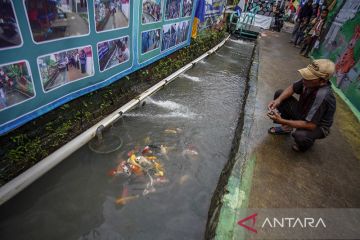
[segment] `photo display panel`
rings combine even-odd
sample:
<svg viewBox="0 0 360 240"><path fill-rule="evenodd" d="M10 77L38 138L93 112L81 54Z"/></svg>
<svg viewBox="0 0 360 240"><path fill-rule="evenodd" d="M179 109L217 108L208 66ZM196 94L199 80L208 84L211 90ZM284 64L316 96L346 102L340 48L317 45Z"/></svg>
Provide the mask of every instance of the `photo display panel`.
<svg viewBox="0 0 360 240"><path fill-rule="evenodd" d="M85 94L106 86L119 79L190 44L190 35L196 4L196 0L0 0L0 131L1 135L67 102Z"/></svg>

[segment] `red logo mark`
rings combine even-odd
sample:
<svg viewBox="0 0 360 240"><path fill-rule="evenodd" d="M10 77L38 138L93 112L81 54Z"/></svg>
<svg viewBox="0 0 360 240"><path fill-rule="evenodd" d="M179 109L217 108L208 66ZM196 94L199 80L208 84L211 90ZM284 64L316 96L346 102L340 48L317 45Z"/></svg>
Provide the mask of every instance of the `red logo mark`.
<svg viewBox="0 0 360 240"><path fill-rule="evenodd" d="M238 222L239 225L245 228L250 231L255 232L253 233L257 233L257 230L253 228L256 222L256 217L258 214L256 213L254 214L249 216L239 221ZM251 227L247 225L246 225L243 223L249 220L252 219L252 225Z"/></svg>

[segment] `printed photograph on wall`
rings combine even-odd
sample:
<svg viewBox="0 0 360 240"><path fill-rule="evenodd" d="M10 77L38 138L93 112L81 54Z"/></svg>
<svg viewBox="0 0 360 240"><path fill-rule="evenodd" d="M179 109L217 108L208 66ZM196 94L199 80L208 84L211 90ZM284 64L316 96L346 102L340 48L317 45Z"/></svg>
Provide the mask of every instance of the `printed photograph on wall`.
<svg viewBox="0 0 360 240"><path fill-rule="evenodd" d="M8 48L12 48L18 46L22 44L22 41L18 24L14 9L10 0L0 0L0 50L2 50Z"/></svg>
<svg viewBox="0 0 360 240"><path fill-rule="evenodd" d="M100 65L100 71L103 71L121 64L129 60L130 58L129 41L129 37L127 36L125 37L124 37L108 41L101 42L97 44L99 67Z"/></svg>
<svg viewBox="0 0 360 240"><path fill-rule="evenodd" d="M38 66L43 87L44 91L48 91L55 88L59 87L68 83L85 78L94 74L94 68L92 50L90 46L78 48L55 53L49 55L38 57L37 62Z"/></svg>
<svg viewBox="0 0 360 240"><path fill-rule="evenodd" d="M213 28L220 24L224 17L224 13L226 8L226 0L206 0L205 7L205 21L199 24L199 30L201 31L208 28ZM259 1L261 0L256 0Z"/></svg>
<svg viewBox="0 0 360 240"><path fill-rule="evenodd" d="M176 33L176 44L182 43L183 42L187 40L188 33L189 29L189 21L184 21L177 24Z"/></svg>
<svg viewBox="0 0 360 240"><path fill-rule="evenodd" d="M172 47L175 46L176 42L176 28L178 24L166 24L168 25L163 25L162 43L161 50L163 51Z"/></svg>
<svg viewBox="0 0 360 240"><path fill-rule="evenodd" d="M180 17L180 5L181 1L177 0L166 0L165 13L165 18L166 20L175 19Z"/></svg>
<svg viewBox="0 0 360 240"><path fill-rule="evenodd" d="M183 0L183 4L182 17L186 17L191 16L193 5L194 0Z"/></svg>
<svg viewBox="0 0 360 240"><path fill-rule="evenodd" d="M142 23L144 24L148 23L157 22L161 20L162 14L162 8L161 10L162 2L164 0L143 0L142 3Z"/></svg>
<svg viewBox="0 0 360 240"><path fill-rule="evenodd" d="M160 29L154 29L156 30L145 31L147 32L142 32L142 54L153 50L159 48L160 44Z"/></svg>
<svg viewBox="0 0 360 240"><path fill-rule="evenodd" d="M17 104L27 100L35 96L33 81L29 69L28 63L25 61L21 61L15 63L0 65L0 111Z"/></svg>
<svg viewBox="0 0 360 240"><path fill-rule="evenodd" d="M86 0L25 0L25 3L28 20L30 26L34 41L39 43L41 42L84 35L89 34L88 8Z"/></svg>
<svg viewBox="0 0 360 240"><path fill-rule="evenodd" d="M130 9L130 5L129 0L94 0L94 8L95 16L96 30L97 32L113 30L121 28L124 28L129 26Z"/></svg>

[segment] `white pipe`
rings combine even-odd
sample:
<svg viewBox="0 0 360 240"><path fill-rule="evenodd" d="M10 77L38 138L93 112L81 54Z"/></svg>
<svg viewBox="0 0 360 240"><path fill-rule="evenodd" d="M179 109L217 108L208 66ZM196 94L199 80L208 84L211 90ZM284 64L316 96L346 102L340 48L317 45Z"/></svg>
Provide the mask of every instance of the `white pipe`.
<svg viewBox="0 0 360 240"><path fill-rule="evenodd" d="M0 188L0 206L21 191L43 175L69 156L92 139L96 135L96 131L101 125L107 127L117 120L126 112L130 110L142 101L142 100L158 91L159 89L175 79L178 75L192 67L196 63L209 55L208 52L175 72L150 88L118 109L90 128L39 162ZM229 36L228 37L212 49L217 49L223 45L228 40Z"/></svg>

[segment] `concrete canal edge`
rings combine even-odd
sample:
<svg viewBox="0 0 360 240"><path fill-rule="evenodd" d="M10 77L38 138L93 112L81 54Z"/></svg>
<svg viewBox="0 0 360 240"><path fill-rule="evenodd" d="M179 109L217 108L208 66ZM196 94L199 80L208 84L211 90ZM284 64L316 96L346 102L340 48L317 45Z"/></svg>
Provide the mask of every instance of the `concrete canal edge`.
<svg viewBox="0 0 360 240"><path fill-rule="evenodd" d="M238 121L238 125L235 131L235 136L233 141L232 152L227 163L221 173L217 187L215 191L210 205L207 224L205 234L205 239L217 239L221 240L238 239L244 239L240 227L237 229L238 211L242 208L246 208L248 204L253 172L256 159L255 155L251 154L251 150L249 145L251 129L253 124L256 96L259 61L259 51L258 44L255 44L249 75L246 92L245 91L243 108Z"/></svg>

